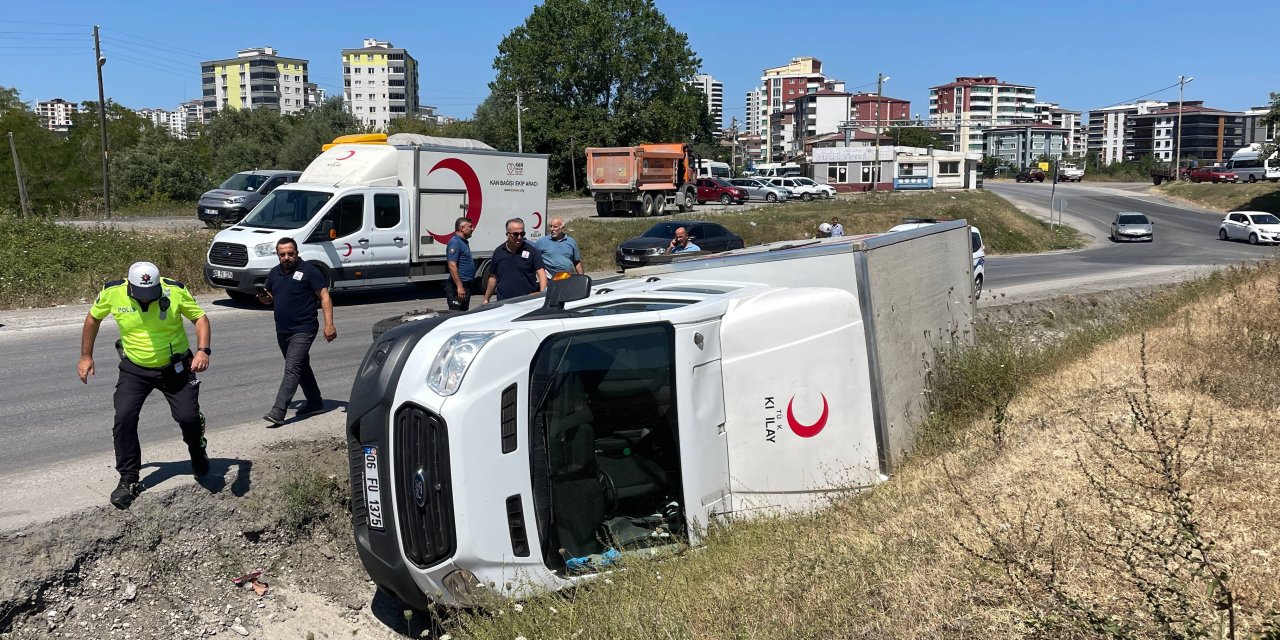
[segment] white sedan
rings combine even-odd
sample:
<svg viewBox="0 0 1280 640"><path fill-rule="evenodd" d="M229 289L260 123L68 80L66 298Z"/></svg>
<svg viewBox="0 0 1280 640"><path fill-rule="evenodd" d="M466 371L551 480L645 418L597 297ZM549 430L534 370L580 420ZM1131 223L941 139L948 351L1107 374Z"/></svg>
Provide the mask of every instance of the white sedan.
<svg viewBox="0 0 1280 640"><path fill-rule="evenodd" d="M1220 240L1247 240L1250 244L1271 243L1280 243L1280 219L1271 213L1251 211L1234 211L1228 213L1220 225L1218 236Z"/></svg>

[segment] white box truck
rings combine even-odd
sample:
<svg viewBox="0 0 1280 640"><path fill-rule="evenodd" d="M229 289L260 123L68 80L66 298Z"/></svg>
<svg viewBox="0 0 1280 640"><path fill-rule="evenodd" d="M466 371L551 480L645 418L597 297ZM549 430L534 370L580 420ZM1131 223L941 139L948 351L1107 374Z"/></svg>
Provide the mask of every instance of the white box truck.
<svg viewBox="0 0 1280 640"><path fill-rule="evenodd" d="M694 543L713 519L810 508L841 492L875 485L911 451L924 406L927 371L939 346L971 340L974 309L969 226L961 219L898 233L769 244L642 269L596 284L583 275L552 283L547 292L472 310L403 324L375 340L357 372L347 412L354 532L361 561L376 584L411 606L472 605L482 584L512 598L589 579L624 555Z"/></svg>
<svg viewBox="0 0 1280 640"><path fill-rule="evenodd" d="M447 278L444 251L458 217L467 216L476 228L470 241L477 264L477 283L485 280L491 251L505 240L505 221L514 217L523 219L530 238L542 235L547 207L547 155L501 153L475 141L431 138L396 134L384 144L334 144L309 165L297 182L276 188L239 223L218 233L207 252L204 277L211 286L223 288L231 298L251 302L270 269L277 264L275 242L287 236L297 240L301 259L317 265L325 274L332 290L398 286Z"/></svg>

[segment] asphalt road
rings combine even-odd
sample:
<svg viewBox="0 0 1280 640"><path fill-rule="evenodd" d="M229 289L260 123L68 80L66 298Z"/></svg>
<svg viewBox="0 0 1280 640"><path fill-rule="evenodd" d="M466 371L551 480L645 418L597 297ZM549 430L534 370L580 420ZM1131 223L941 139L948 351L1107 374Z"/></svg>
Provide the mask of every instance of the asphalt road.
<svg viewBox="0 0 1280 640"><path fill-rule="evenodd" d="M0 361L0 432L5 446L0 447L0 475L17 474L111 450L112 398L117 357L112 346L117 335L114 323L105 321L95 349L98 377L85 386L76 378L80 327L88 306L78 306L0 313ZM1084 251L987 258L987 292L1018 291L1031 292L1079 288L1088 282L1124 287L1126 274L1226 264L1273 256L1274 249L1217 241L1215 233L1222 215L1174 206L1143 195L1139 186L1095 185L1058 185L1057 193L1068 198L1067 222L1100 240ZM210 370L202 375L202 402L212 440L219 432L261 422L279 383L282 365L269 309L237 305L219 294L199 297L212 320L214 353ZM399 291L335 296L338 339L332 343L316 343L311 359L331 409L339 408L348 395L356 369L370 343L370 329L376 321L413 308L443 308L441 297L407 288ZM1144 211L1156 221L1155 243L1111 246L1105 239L1110 219L1117 210ZM140 431L145 453L149 444L174 440L179 436L163 400L156 395L143 408ZM988 188L1034 213L1047 211L1050 184L988 183ZM551 212L593 216L589 201L557 201ZM307 430L309 422L287 424L280 429ZM984 295L983 305L1000 296Z"/></svg>

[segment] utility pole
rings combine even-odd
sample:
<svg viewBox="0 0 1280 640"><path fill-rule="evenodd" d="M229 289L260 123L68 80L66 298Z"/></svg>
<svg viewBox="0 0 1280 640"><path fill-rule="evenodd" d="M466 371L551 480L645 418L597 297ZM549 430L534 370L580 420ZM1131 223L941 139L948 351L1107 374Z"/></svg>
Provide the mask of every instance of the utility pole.
<svg viewBox="0 0 1280 640"><path fill-rule="evenodd" d="M578 189L576 179L576 141L571 138L570 149L571 171L573 183L573 191L576 196Z"/></svg>
<svg viewBox="0 0 1280 640"><path fill-rule="evenodd" d="M522 132L522 128L521 113L523 109L522 107L521 94L519 89L516 89L516 109L518 138L518 152L523 153Z"/></svg>
<svg viewBox="0 0 1280 640"><path fill-rule="evenodd" d="M95 50L95 62L97 75L98 93L99 98L98 107L99 123L101 138L101 148L104 213L106 218L111 218L110 203L110 193L107 128L106 129L105 100L102 73L102 67L106 64L106 59L101 53L99 34L99 26L95 25L93 30Z"/></svg>
<svg viewBox="0 0 1280 640"><path fill-rule="evenodd" d="M875 150L874 179L872 191L876 191L876 185L882 182L882 165L880 157L880 139L882 135L881 124L881 102L883 83L889 80L890 76L885 76L881 73L878 73L876 103L876 133Z"/></svg>
<svg viewBox="0 0 1280 640"><path fill-rule="evenodd" d="M23 178L21 165L14 141L13 131L8 131L8 138L9 144L11 151L16 175L21 207L24 219L30 217L30 206L28 196Z"/></svg>
<svg viewBox="0 0 1280 640"><path fill-rule="evenodd" d="M1183 105L1183 93L1185 84L1191 82L1195 78L1178 75L1179 87L1179 99L1177 125L1175 133L1176 137L1175 146L1175 155L1173 165L1174 180L1181 180L1181 154L1180 150L1181 146Z"/></svg>

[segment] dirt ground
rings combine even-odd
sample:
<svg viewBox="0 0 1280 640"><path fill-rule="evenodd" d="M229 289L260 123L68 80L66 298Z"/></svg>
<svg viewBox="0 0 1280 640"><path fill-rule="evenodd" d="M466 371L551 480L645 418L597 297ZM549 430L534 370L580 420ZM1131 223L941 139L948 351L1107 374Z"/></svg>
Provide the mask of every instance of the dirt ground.
<svg viewBox="0 0 1280 640"><path fill-rule="evenodd" d="M286 444L248 465L228 471L227 477L164 493L143 494L131 510L122 512L105 506L26 530L0 535L0 639L59 638L101 638L139 640L179 638L275 638L286 639L440 637L443 630L428 628L425 614L407 617L399 604L377 591L359 563L346 511L348 471L344 443L332 440ZM1156 289L1076 296L982 308L979 320L991 323L1018 323L1032 328L1043 341L1055 338L1055 319L1079 313L1105 317L1108 310L1161 291ZM260 569L267 588L262 596L232 580Z"/></svg>

